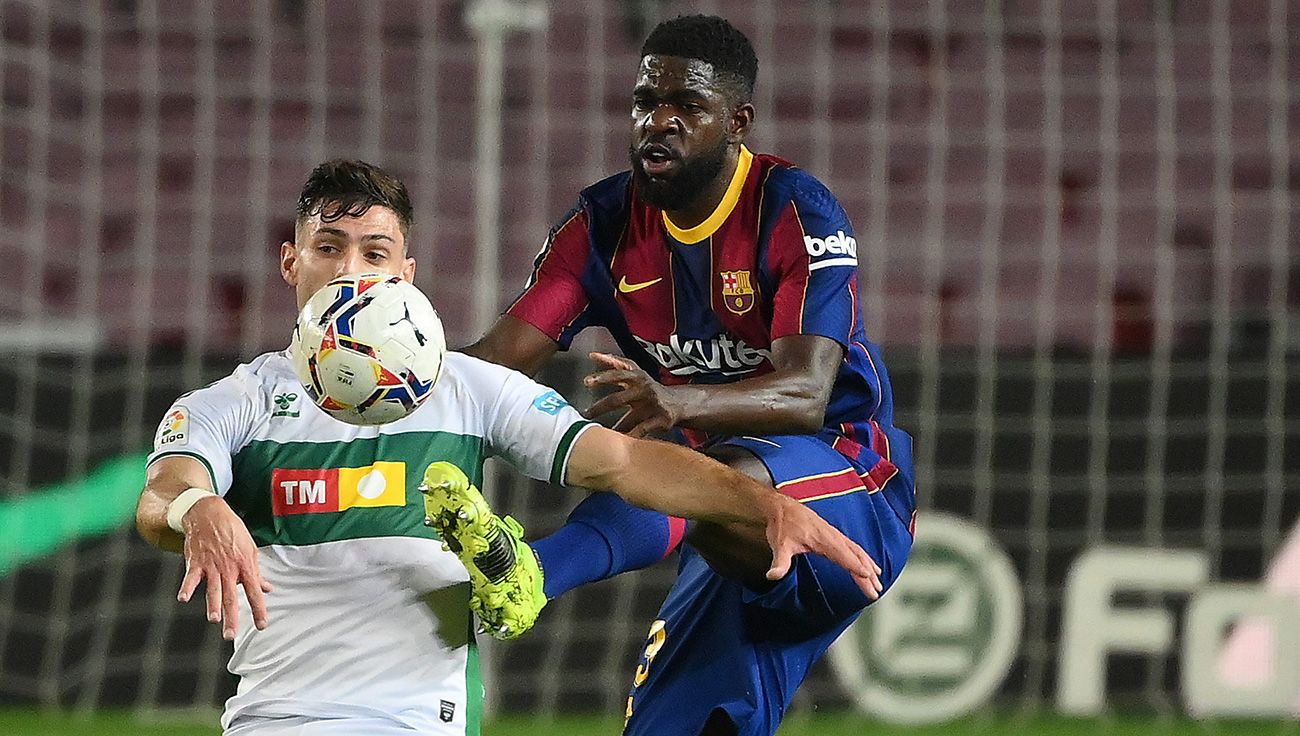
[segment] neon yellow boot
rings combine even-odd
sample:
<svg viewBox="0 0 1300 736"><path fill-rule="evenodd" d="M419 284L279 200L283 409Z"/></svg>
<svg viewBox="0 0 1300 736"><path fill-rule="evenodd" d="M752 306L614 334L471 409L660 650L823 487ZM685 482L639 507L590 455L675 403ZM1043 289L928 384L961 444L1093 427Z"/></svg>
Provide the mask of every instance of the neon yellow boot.
<svg viewBox="0 0 1300 736"><path fill-rule="evenodd" d="M455 553L468 570L472 589L471 608L479 618L485 632L497 639L507 640L519 637L532 627L547 601L543 589L543 574L535 554L525 542L522 527L511 517L500 518L493 512L480 492L459 468L449 462L435 462L426 469L420 489L423 495L427 522L443 538L444 548Z"/></svg>

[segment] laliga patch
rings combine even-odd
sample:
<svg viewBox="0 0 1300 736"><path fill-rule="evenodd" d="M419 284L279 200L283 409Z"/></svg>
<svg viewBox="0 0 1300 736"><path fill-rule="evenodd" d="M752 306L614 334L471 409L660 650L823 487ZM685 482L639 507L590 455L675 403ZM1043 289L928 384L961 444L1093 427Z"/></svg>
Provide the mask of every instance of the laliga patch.
<svg viewBox="0 0 1300 736"><path fill-rule="evenodd" d="M569 405L565 399L556 392L552 390L536 398L532 403L532 407L546 414L553 416Z"/></svg>
<svg viewBox="0 0 1300 736"><path fill-rule="evenodd" d="M177 405L163 419L156 434L155 449L170 445L184 445L188 443L189 429L189 418L187 408Z"/></svg>

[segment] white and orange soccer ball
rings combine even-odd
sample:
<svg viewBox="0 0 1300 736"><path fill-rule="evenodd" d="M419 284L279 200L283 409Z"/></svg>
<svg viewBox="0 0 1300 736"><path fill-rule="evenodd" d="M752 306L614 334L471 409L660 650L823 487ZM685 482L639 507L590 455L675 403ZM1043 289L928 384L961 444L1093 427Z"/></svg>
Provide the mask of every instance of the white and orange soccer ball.
<svg viewBox="0 0 1300 736"><path fill-rule="evenodd" d="M310 400L333 417L356 426L384 424L406 417L428 399L441 372L446 346L442 322L426 297L418 288L396 276L364 274L336 278L314 294L300 312L291 349L296 372Z"/></svg>

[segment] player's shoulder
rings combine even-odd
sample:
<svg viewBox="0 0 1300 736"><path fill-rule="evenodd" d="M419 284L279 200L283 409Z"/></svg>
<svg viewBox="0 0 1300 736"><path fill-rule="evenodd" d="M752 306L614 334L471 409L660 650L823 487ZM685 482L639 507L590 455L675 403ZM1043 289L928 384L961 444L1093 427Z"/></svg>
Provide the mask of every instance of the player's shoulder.
<svg viewBox="0 0 1300 736"><path fill-rule="evenodd" d="M582 189L579 196L580 201L584 207L595 212L615 212L624 210L627 206L631 191L631 170L626 170L605 178Z"/></svg>
<svg viewBox="0 0 1300 736"><path fill-rule="evenodd" d="M449 351L445 354L442 372L436 392L460 402L467 401L482 405L491 405L514 376L523 376L512 369L458 351Z"/></svg>
<svg viewBox="0 0 1300 736"><path fill-rule="evenodd" d="M599 252L605 252L614 247L629 220L635 198L632 193L631 171L624 171L601 180L581 190L578 202L566 222L579 215L583 218L583 224L588 235L588 243Z"/></svg>
<svg viewBox="0 0 1300 736"><path fill-rule="evenodd" d="M630 171L624 171L601 180L580 190L576 204L552 226L547 239L548 248L560 232L570 230L578 222L577 226L589 232L599 232L625 219L631 198Z"/></svg>
<svg viewBox="0 0 1300 736"><path fill-rule="evenodd" d="M765 208L775 212L784 209L792 204L801 211L827 212L840 210L840 204L830 189L813 174L780 157L769 154L755 154L755 162L760 168L760 174L763 178L763 197Z"/></svg>
<svg viewBox="0 0 1300 736"><path fill-rule="evenodd" d="M443 373L436 391L455 401L468 401L486 408L498 405L503 401L531 401L555 393L522 373L510 368L458 352L448 352L445 357Z"/></svg>
<svg viewBox="0 0 1300 736"><path fill-rule="evenodd" d="M236 406L265 407L273 401L273 396L277 391L297 394L298 382L286 350L263 354L237 367L228 375L205 386L182 395L177 401L195 407L225 408Z"/></svg>
<svg viewBox="0 0 1300 736"><path fill-rule="evenodd" d="M439 380L439 390L445 381L447 385L468 386L477 388L502 382L510 370L504 366L480 359L466 353L455 351L447 351L444 357L442 371Z"/></svg>

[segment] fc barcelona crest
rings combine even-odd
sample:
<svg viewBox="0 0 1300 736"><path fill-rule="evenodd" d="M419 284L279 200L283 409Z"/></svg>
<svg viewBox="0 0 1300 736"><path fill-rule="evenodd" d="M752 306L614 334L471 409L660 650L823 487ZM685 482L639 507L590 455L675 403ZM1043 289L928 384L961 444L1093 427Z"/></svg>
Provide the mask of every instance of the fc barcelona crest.
<svg viewBox="0 0 1300 736"><path fill-rule="evenodd" d="M737 315L743 315L753 307L755 302L755 291L751 282L751 273L748 269L739 271L724 271L720 273L723 288L722 291L723 301L727 309Z"/></svg>

